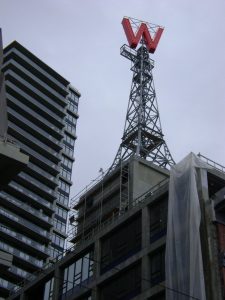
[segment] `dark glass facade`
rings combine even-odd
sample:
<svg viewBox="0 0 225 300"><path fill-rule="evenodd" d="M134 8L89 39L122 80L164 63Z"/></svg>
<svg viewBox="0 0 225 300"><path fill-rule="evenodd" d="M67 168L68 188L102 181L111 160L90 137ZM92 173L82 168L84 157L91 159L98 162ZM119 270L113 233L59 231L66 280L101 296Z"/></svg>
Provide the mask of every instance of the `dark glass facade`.
<svg viewBox="0 0 225 300"><path fill-rule="evenodd" d="M69 209L69 200L70 188L72 184L71 179L72 168L74 160L73 154L76 137L76 124L78 116L78 106L80 94L70 83L17 42L13 42L4 49L4 58L3 71L5 75L7 98L7 107L9 124L8 129L8 136L16 141L21 148L21 151L29 156L29 163L26 169L17 175L0 194L0 229L1 235L0 248L14 255L13 266L0 277L0 286L3 294L7 295L9 289L17 286L18 282L28 277L47 262L63 252L66 235L67 214Z"/></svg>
<svg viewBox="0 0 225 300"><path fill-rule="evenodd" d="M69 296L73 294L92 280L93 274L93 251L90 251L78 259L71 263L63 270L64 275L63 276L64 279L61 291L61 295L60 299L62 300L64 299L68 299Z"/></svg>

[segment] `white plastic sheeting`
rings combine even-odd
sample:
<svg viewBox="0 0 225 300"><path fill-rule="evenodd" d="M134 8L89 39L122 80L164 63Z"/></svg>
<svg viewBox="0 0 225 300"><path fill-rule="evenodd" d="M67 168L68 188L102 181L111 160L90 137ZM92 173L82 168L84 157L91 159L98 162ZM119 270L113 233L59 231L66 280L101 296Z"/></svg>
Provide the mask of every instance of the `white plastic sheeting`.
<svg viewBox="0 0 225 300"><path fill-rule="evenodd" d="M201 246L200 235L200 229L201 213L199 199L197 189L196 174L196 168L209 168L209 166L192 153L191 153L179 163L171 168L170 175L169 192L168 215L166 250L165 268L166 272L166 300L184 300L193 299L206 300Z"/></svg>

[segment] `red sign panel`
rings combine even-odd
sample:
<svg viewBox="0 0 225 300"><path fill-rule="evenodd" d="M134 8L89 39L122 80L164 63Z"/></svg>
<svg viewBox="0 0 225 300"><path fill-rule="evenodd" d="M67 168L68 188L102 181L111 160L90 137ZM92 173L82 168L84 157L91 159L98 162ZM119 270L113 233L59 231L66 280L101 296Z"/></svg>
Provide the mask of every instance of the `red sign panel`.
<svg viewBox="0 0 225 300"><path fill-rule="evenodd" d="M137 32L136 35L135 35L131 26L130 20L127 18L123 18L122 23L130 48L136 48L142 37L143 37L145 43L147 48L150 53L154 53L155 51L163 31L163 28L159 27L157 29L155 33L154 38L152 38L148 28L146 24L145 23L141 23L140 27L139 27Z"/></svg>

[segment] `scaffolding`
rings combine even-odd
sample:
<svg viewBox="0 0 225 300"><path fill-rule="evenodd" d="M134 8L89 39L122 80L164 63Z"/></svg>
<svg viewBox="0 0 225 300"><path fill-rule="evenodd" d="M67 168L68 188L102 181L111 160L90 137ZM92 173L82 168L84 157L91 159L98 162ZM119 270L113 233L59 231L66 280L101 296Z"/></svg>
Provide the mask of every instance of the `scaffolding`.
<svg viewBox="0 0 225 300"><path fill-rule="evenodd" d="M104 177L100 176L88 186L86 187L72 199L71 203L70 222L70 228L68 234L68 239L70 246L75 245L79 245L93 238L101 230L128 212L129 210L134 208L144 202L146 198L152 196L155 192L168 184L168 178L164 179L141 195L134 199L130 195L130 171L129 161L126 164L122 165L114 171L116 173ZM90 204L91 198L94 203Z"/></svg>
<svg viewBox="0 0 225 300"><path fill-rule="evenodd" d="M101 228L103 224L107 223L107 221L113 219L122 214L129 208L129 176L130 178L129 169L129 162L123 162L120 167L115 170L110 176L101 174L80 192L71 200L70 225L69 236L69 240L74 243L85 238L87 236L95 229Z"/></svg>

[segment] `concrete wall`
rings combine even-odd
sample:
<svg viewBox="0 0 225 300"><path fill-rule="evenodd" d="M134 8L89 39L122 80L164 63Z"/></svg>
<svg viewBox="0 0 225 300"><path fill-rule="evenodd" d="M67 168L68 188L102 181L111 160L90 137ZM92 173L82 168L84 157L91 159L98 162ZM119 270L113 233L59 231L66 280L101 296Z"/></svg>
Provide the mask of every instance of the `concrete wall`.
<svg viewBox="0 0 225 300"><path fill-rule="evenodd" d="M134 199L138 197L149 190L152 187L158 184L159 182L168 177L167 172L169 171L162 172L162 169L155 166L149 167L150 163L137 160L133 160L131 167L132 169L131 173L132 179L132 193L131 197Z"/></svg>

